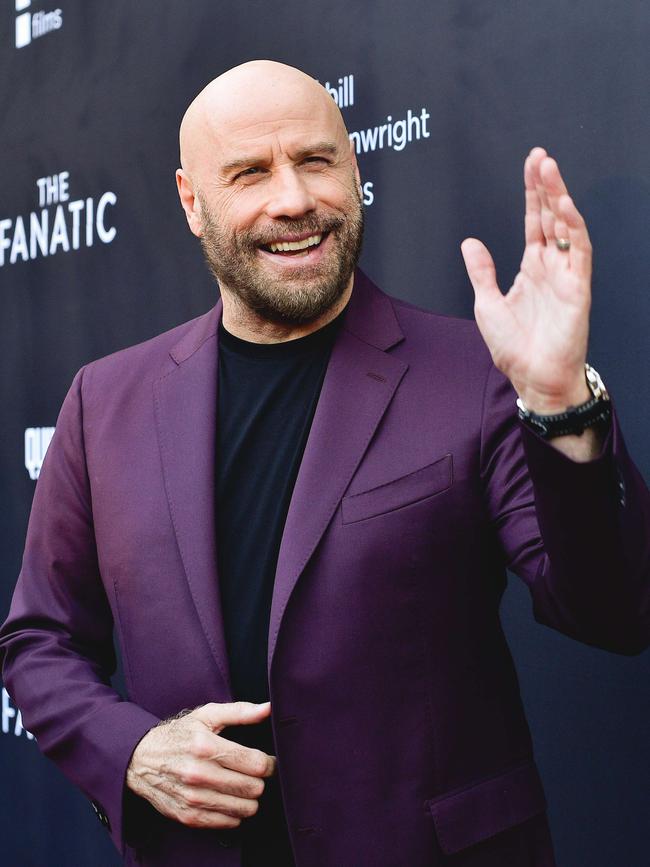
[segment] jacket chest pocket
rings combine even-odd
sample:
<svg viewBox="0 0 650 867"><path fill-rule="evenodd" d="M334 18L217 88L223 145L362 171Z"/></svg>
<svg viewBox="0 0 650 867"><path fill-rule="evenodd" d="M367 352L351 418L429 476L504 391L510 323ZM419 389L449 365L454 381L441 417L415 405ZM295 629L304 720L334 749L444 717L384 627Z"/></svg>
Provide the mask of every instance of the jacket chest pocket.
<svg viewBox="0 0 650 867"><path fill-rule="evenodd" d="M341 504L343 524L352 523L385 514L415 503L440 493L451 487L453 478L452 454L447 454L441 458L408 474L362 492L344 497Z"/></svg>

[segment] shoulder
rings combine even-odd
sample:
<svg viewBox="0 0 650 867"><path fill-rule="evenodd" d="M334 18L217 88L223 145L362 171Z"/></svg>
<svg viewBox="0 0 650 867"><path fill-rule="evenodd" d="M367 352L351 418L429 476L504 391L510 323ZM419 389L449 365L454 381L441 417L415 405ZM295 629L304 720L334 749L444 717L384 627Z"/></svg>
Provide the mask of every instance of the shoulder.
<svg viewBox="0 0 650 867"><path fill-rule="evenodd" d="M109 384L113 382L117 385L155 379L174 369L180 357L185 358L215 335L218 321L216 305L209 311L158 335L90 362L81 370L85 382Z"/></svg>
<svg viewBox="0 0 650 867"><path fill-rule="evenodd" d="M218 322L219 303L210 311L154 337L88 363L77 374L69 392L76 393L83 408L83 414L87 425L100 419L106 420L118 416L125 418L138 416L146 407L151 407L154 384L176 370L182 361L189 358L210 340L215 341Z"/></svg>

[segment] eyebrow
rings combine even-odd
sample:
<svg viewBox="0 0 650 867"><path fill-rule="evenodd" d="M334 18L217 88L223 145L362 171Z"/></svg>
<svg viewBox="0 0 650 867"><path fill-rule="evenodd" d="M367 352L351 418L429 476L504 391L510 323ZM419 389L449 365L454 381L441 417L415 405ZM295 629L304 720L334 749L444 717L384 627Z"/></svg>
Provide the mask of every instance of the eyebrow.
<svg viewBox="0 0 650 867"><path fill-rule="evenodd" d="M294 159L299 160L310 155L326 153L333 156L338 153L338 147L334 142L328 141L322 141L317 144L299 149L295 153Z"/></svg>
<svg viewBox="0 0 650 867"><path fill-rule="evenodd" d="M307 156L326 153L333 156L338 153L338 147L334 142L328 141L322 141L312 145L303 147L294 152L293 159L299 161ZM234 170L261 164L268 162L266 158L251 155L237 158L229 161L220 167L224 173L228 173Z"/></svg>

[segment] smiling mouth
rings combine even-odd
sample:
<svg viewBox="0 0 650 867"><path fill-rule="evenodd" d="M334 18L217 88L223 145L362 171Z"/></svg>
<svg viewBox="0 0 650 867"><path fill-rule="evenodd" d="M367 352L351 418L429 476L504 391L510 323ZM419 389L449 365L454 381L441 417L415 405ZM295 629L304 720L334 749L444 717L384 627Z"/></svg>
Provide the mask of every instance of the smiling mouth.
<svg viewBox="0 0 650 867"><path fill-rule="evenodd" d="M267 245L261 245L261 249L272 254L285 257L301 257L308 256L310 252L318 248L329 233L325 232L315 234L298 241L283 241L273 242Z"/></svg>

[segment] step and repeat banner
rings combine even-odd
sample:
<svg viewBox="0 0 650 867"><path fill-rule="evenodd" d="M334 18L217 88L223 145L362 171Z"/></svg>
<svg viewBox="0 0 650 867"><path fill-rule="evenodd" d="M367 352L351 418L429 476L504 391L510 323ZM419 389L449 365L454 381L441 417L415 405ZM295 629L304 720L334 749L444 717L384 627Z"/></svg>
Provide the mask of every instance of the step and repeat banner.
<svg viewBox="0 0 650 867"><path fill-rule="evenodd" d="M650 52L650 7L637 1L614 5L604 0L487 3L476 0L331 1L323 7L291 1L276 5L255 0L110 2L0 0L0 313L3 355L0 371L1 425L0 620L4 619L20 564L31 499L64 395L77 369L88 361L150 337L209 309L218 295L179 205L175 183L178 124L188 103L209 80L235 64L258 57L276 59L302 68L323 83L342 110L361 166L367 230L361 267L387 292L445 314L471 318L473 295L458 247L467 234L483 239L493 252L504 288L516 273L523 246L523 159L532 145L543 145L557 158L571 191L588 222L596 254L590 357L613 393L633 457L647 478L650 474L650 373L648 368L650 179ZM648 656L622 658L578 644L534 623L526 588L513 577L503 603L503 618L516 661L548 799L559 865L644 867L648 850ZM2 689L0 738L0 865L98 867L119 861L86 799L43 757L6 690Z"/></svg>

